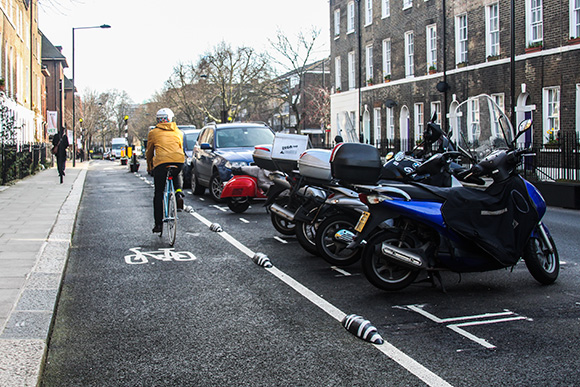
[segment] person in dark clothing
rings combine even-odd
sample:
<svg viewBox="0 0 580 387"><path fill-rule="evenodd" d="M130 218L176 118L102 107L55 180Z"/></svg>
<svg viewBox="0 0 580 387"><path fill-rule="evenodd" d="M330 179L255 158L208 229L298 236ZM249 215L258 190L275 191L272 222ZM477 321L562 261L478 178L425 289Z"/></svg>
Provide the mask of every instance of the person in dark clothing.
<svg viewBox="0 0 580 387"><path fill-rule="evenodd" d="M63 176L65 176L65 172L66 160L67 154L66 153L69 143L65 128L61 128L61 130L53 137L52 142L53 146L56 150L55 154L57 162L57 167L60 179L60 183L63 184Z"/></svg>
<svg viewBox="0 0 580 387"><path fill-rule="evenodd" d="M336 144L342 143L343 141L343 139L341 135L337 135L334 140Z"/></svg>

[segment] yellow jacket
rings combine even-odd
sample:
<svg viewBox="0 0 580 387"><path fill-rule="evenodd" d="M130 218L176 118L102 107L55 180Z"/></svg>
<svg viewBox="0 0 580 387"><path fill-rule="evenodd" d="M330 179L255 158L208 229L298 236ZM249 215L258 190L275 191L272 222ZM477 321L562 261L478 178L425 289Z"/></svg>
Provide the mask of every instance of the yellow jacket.
<svg viewBox="0 0 580 387"><path fill-rule="evenodd" d="M185 155L183 149L183 134L174 121L169 123L159 123L149 132L148 137L146 153L147 167L148 171L152 170L157 166L164 163L184 163L185 159Z"/></svg>

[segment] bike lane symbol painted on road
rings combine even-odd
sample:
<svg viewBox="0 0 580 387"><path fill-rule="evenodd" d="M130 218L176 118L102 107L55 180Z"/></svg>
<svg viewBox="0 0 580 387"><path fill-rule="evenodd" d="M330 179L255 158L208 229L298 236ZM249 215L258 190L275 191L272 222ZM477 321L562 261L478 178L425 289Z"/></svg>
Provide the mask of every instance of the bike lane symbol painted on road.
<svg viewBox="0 0 580 387"><path fill-rule="evenodd" d="M407 305L403 306L396 306L399 308L416 312L433 321L440 324L447 324L446 327L467 338L489 349L493 349L497 347L484 339L476 336L466 331L463 327L500 323L521 320L525 320L532 321L532 319L522 316L508 310L504 310L504 312L492 313L488 313L476 315L447 318L440 318L424 310L424 305Z"/></svg>
<svg viewBox="0 0 580 387"><path fill-rule="evenodd" d="M169 261L183 262L184 261L193 261L198 258L190 252L186 251L177 252L172 248L162 248L156 251L144 252L140 251L140 247L128 249L135 254L126 255L124 258L127 264L147 264L150 260Z"/></svg>

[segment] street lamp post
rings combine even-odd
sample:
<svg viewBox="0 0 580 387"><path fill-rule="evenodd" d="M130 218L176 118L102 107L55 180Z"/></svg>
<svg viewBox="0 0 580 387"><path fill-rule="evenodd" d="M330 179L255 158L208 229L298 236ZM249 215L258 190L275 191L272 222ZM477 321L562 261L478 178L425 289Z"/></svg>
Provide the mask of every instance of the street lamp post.
<svg viewBox="0 0 580 387"><path fill-rule="evenodd" d="M72 138L73 146L73 167L75 166L76 156L76 140L75 136L76 128L76 122L75 111L76 107L75 88L75 30L82 29L95 29L100 28L104 29L111 28L111 25L104 24L99 26L79 27L73 27L72 30L72 92L72 121L73 129L72 127L73 135L73 140Z"/></svg>

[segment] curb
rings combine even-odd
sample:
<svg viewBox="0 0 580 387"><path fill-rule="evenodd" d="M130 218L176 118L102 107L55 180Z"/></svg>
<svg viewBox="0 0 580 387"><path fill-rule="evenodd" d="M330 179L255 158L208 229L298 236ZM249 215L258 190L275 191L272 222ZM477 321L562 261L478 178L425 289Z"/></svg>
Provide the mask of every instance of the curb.
<svg viewBox="0 0 580 387"><path fill-rule="evenodd" d="M36 255L36 262L21 291L19 298L0 333L0 351L3 355L0 361L0 386L11 387L37 386L40 380L49 340L63 277L69 254L76 217L83 191L87 170L87 166L80 170L71 190L61 207L49 235Z"/></svg>

